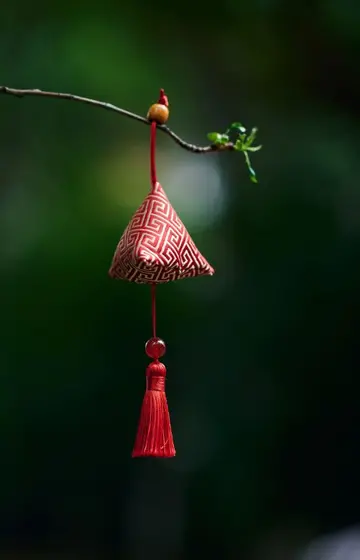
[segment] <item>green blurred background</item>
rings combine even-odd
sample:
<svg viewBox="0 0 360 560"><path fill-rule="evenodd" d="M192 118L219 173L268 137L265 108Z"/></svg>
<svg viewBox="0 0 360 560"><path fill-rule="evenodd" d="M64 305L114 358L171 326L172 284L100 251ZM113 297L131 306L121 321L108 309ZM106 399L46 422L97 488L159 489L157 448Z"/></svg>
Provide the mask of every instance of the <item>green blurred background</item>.
<svg viewBox="0 0 360 560"><path fill-rule="evenodd" d="M151 334L149 288L110 280L107 273L116 244L130 217L148 191L149 128L103 110L64 101L0 96L1 271L0 504L0 558L69 558L180 559L198 556L248 560L289 560L315 536L360 522L359 383L360 272L359 103L360 6L356 0L285 1L281 0L224 1L215 4L185 0L156 4L143 2L31 3L4 0L0 11L0 84L73 93L108 101L143 115L164 86L171 103L170 127L187 141L205 145L207 131L224 131L233 120L259 127L259 141L265 147L251 158L261 183L250 184L241 154L195 155L185 152L163 134L158 139L158 177L201 251L216 269L216 276L168 284L158 290L158 331L167 343L168 397L178 455L171 461L130 459L143 394L146 363L144 344Z"/></svg>

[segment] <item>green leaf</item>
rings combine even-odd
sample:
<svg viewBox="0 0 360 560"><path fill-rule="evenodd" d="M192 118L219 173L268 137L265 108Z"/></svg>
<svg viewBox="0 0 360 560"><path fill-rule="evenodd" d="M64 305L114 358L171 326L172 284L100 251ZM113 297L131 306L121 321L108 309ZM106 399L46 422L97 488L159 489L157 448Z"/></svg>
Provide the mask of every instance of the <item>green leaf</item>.
<svg viewBox="0 0 360 560"><path fill-rule="evenodd" d="M236 130L240 133L242 134L246 133L246 128L240 122L236 122L231 124L229 130Z"/></svg>
<svg viewBox="0 0 360 560"><path fill-rule="evenodd" d="M247 145L246 150L251 152L255 152L259 151L262 147L262 145L258 145L260 146L253 146L255 147L248 146Z"/></svg>
<svg viewBox="0 0 360 560"><path fill-rule="evenodd" d="M248 137L246 142L248 146L252 146L251 145L253 142L255 140L258 129L255 127L253 128L252 128L251 132Z"/></svg>
<svg viewBox="0 0 360 560"><path fill-rule="evenodd" d="M220 138L218 142L222 144L225 144L229 142L229 136L227 134L223 134L219 136L221 137Z"/></svg>
<svg viewBox="0 0 360 560"><path fill-rule="evenodd" d="M244 147L244 144L241 138L238 138L234 146L234 149L237 151L243 151Z"/></svg>
<svg viewBox="0 0 360 560"><path fill-rule="evenodd" d="M212 133L208 133L207 136L208 140L214 144L222 143L221 142L221 138L223 136L219 133L215 132L210 132Z"/></svg>
<svg viewBox="0 0 360 560"><path fill-rule="evenodd" d="M248 154L246 150L243 151L243 152L250 176L250 180L254 183L258 183L258 182L255 171L254 170L251 165L250 159Z"/></svg>

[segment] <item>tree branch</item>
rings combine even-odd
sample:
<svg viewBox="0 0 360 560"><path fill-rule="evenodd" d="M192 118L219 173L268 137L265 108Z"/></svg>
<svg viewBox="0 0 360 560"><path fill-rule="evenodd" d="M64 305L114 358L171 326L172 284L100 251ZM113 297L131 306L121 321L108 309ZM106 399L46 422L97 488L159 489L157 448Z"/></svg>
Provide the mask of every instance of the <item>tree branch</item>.
<svg viewBox="0 0 360 560"><path fill-rule="evenodd" d="M118 113L118 114L132 119L147 125L152 124L148 119L109 103L78 96L73 94L52 92L43 91L38 89L17 89L4 86L0 86L0 94L5 94L17 97L31 96L35 96L69 100L78 102L101 108ZM203 154L221 151L230 151L235 150L233 142L229 142L225 144L219 145L212 144L207 146L199 146L186 142L165 125L158 125L158 129L169 136L182 148L193 153Z"/></svg>

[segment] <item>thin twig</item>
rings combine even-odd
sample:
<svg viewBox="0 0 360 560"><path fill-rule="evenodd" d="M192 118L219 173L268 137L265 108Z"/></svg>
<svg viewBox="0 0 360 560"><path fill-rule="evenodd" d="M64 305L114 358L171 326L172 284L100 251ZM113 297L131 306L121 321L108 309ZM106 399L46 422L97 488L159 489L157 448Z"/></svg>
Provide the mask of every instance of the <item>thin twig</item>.
<svg viewBox="0 0 360 560"><path fill-rule="evenodd" d="M73 94L52 92L43 91L38 89L17 89L4 86L0 86L0 94L6 94L18 97L33 96L45 97L75 101L112 111L126 117L130 118L147 125L151 124L149 120L137 114L133 113L109 103L78 96ZM217 145L199 146L186 142L165 125L158 125L158 129L169 136L181 147L190 152L200 154L211 153L219 151L230 151L234 150L234 144L231 142L221 145Z"/></svg>

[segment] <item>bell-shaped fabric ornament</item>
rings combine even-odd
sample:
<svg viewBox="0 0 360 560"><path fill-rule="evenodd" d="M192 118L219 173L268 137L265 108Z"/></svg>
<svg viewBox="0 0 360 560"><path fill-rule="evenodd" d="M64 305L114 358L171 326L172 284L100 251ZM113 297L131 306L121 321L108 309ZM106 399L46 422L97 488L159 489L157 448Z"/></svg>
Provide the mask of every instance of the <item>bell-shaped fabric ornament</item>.
<svg viewBox="0 0 360 560"><path fill-rule="evenodd" d="M159 360L166 352L165 343L156 335L156 285L179 279L204 275L214 275L214 270L199 251L174 209L157 179L155 162L156 130L158 124L165 124L169 114L168 99L161 89L159 102L151 106L147 117L151 121L150 156L151 190L128 224L117 246L109 273L112 278L122 279L141 284L150 284L152 300L152 336L145 345L146 354L153 360L146 369L146 391L143 401L138 429L132 456L137 457L151 456L156 457L175 457L175 450L165 389L166 366Z"/></svg>

